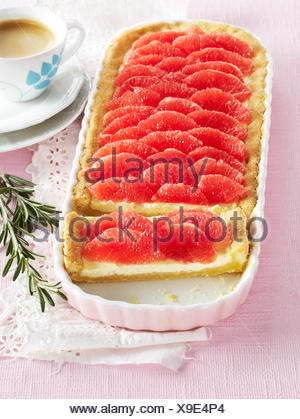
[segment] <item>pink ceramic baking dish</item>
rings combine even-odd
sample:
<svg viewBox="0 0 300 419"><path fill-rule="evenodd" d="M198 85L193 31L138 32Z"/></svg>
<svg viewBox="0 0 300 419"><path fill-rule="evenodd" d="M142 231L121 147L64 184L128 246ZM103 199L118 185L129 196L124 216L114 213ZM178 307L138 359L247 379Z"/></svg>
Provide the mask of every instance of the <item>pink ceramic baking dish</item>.
<svg viewBox="0 0 300 419"><path fill-rule="evenodd" d="M233 314L236 309L246 298L252 284L257 267L260 249L260 244L256 243L251 252L246 269L241 275L230 275L220 278L215 278L208 281L207 278L179 279L172 280L135 282L123 284L119 283L106 284L80 285L73 283L64 268L61 244L56 242L54 250L56 272L71 305L80 311L86 317L102 321L107 324L137 330L165 331L170 330L186 330L201 326L210 325ZM258 198L257 203L251 216L263 217L266 172L271 105L271 91L272 69L271 56L267 53L268 60L266 84L265 90L266 94L264 122L264 131L262 141L262 149L258 180ZM85 133L88 127L88 121L102 66L104 55L103 53L85 111L69 183L68 191L63 210L63 215L72 210L72 202L71 195L79 165L78 161L82 151ZM260 238L261 224L257 222L256 229ZM133 29L139 26L126 29Z"/></svg>

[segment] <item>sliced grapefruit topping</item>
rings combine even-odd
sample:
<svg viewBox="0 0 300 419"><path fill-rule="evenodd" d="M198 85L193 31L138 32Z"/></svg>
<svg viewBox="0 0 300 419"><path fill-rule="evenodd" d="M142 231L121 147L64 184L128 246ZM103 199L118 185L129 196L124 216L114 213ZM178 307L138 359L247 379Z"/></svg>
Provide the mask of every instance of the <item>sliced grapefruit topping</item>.
<svg viewBox="0 0 300 419"><path fill-rule="evenodd" d="M148 65L139 64L135 65L127 65L123 67L120 71L118 75L114 80L115 85L120 86L129 79L136 76L152 76L161 77L165 74L167 74L163 70L157 67L150 66Z"/></svg>
<svg viewBox="0 0 300 419"><path fill-rule="evenodd" d="M233 168L237 170L242 174L245 174L245 166L238 160L231 155L224 151L214 147L208 146L204 146L197 148L190 152L189 156L195 161L197 161L205 157L211 158L217 160L221 160L225 162L231 166Z"/></svg>
<svg viewBox="0 0 300 419"><path fill-rule="evenodd" d="M184 57L185 55L180 49L173 46L172 44L160 42L160 41L155 40L139 48L135 49L129 54L128 61L138 56L145 56L151 54L156 54L164 56L162 57L176 56L180 57Z"/></svg>
<svg viewBox="0 0 300 419"><path fill-rule="evenodd" d="M238 120L222 112L213 111L205 110L201 110L197 111L194 111L187 116L192 119L196 122L199 127L208 127L218 129L223 132L236 137L241 140L245 140L247 136L247 130L242 126ZM139 124L143 124L142 120Z"/></svg>
<svg viewBox="0 0 300 419"><path fill-rule="evenodd" d="M201 36L201 48L212 47L218 47L223 48L229 51L240 54L244 57L249 58L253 57L254 51L252 47L245 41L226 33L208 33Z"/></svg>
<svg viewBox="0 0 300 419"><path fill-rule="evenodd" d="M143 47L153 41L159 41L163 43L165 42L167 43L171 43L179 36L185 35L184 34L184 32L164 31L160 32L154 32L141 36L138 40L133 43L132 50Z"/></svg>
<svg viewBox="0 0 300 419"><path fill-rule="evenodd" d="M171 228L167 223L158 224L158 237L160 238L159 245L159 250L169 259L175 260L186 263L196 261L203 263L208 263L213 261L217 258L217 253L212 241L209 241L205 234L195 226L187 223L181 225L177 224L173 224Z"/></svg>
<svg viewBox="0 0 300 419"><path fill-rule="evenodd" d="M204 31L200 29L201 28L197 25L195 24L191 24L187 31L188 36L189 35L204 34ZM181 34L184 35L186 34Z"/></svg>
<svg viewBox="0 0 300 419"><path fill-rule="evenodd" d="M142 121L138 124L138 128L145 130L152 131L179 130L185 131L193 128L197 126L196 122L192 119L187 116L177 112L173 111L160 111L150 116L147 120Z"/></svg>
<svg viewBox="0 0 300 419"><path fill-rule="evenodd" d="M168 81L173 82L182 83L183 81L186 77L186 75L180 71L176 71L178 72L170 72L164 75L162 78L163 81Z"/></svg>
<svg viewBox="0 0 300 419"><path fill-rule="evenodd" d="M153 224L150 219L143 216L132 211L126 211L121 213L117 212L106 214L100 217L95 221L89 223L90 231L89 239L93 239L104 231L108 229L121 227L123 228L125 227L129 229L141 232L145 232L146 235L152 237L153 231Z"/></svg>
<svg viewBox="0 0 300 419"><path fill-rule="evenodd" d="M236 202L246 197L246 189L241 184L234 181L228 177L218 174L211 174L202 176L199 183L199 188L206 197L210 204L229 203Z"/></svg>
<svg viewBox="0 0 300 419"><path fill-rule="evenodd" d="M157 149L139 141L133 140L123 140L114 142L107 144L99 149L95 154L94 152L93 158L102 158L102 157L114 154L118 154L126 152L134 154L142 159L145 159L150 156L157 153L158 151Z"/></svg>
<svg viewBox="0 0 300 419"><path fill-rule="evenodd" d="M225 113L237 119L242 122L246 122L248 125L251 121L251 115L247 107L241 104L239 100L234 97L231 93L221 90L217 88L210 88L201 90L194 94L190 99L192 101L198 104L202 108L207 110L211 110L218 111Z"/></svg>
<svg viewBox="0 0 300 419"><path fill-rule="evenodd" d="M208 127L203 127L201 128L197 128L189 131L189 134L197 138L206 146L214 147L224 151L240 161L243 162L247 154L247 150L244 142L233 136L227 134L219 130Z"/></svg>
<svg viewBox="0 0 300 419"><path fill-rule="evenodd" d="M221 61L228 62L238 67L242 72L245 75L251 74L253 70L253 66L251 60L251 59L243 57L235 52L228 51L224 49L220 48L205 48L205 49L198 51L193 52L187 56L186 61L187 59L187 64L194 64L198 62L217 61Z"/></svg>
<svg viewBox="0 0 300 419"><path fill-rule="evenodd" d="M136 76L130 78L122 84L120 88L115 91L114 97L117 98L121 97L127 90L132 91L135 87L146 88L152 88L154 84L160 83L161 79L155 76Z"/></svg>
<svg viewBox="0 0 300 419"><path fill-rule="evenodd" d="M121 107L130 106L156 106L160 100L160 94L152 89L148 88L136 87L131 91L127 91L120 97L114 97L108 104L106 109L111 110Z"/></svg>
<svg viewBox="0 0 300 419"><path fill-rule="evenodd" d="M131 180L129 183L128 179L115 179L109 178L102 181L93 184L89 187L89 191L92 197L93 198L102 201L110 201L119 202L123 201L128 202L133 202L137 203L150 202L152 197L153 193L152 189L146 183L135 178L129 179Z"/></svg>
<svg viewBox="0 0 300 419"><path fill-rule="evenodd" d="M139 142L150 146L155 148L160 151L162 151L168 148L174 148L185 153L189 153L196 148L202 145L202 142L193 136L185 132L178 131L174 130L175 131L162 131L164 132L156 131L151 133L143 137Z"/></svg>
<svg viewBox="0 0 300 419"><path fill-rule="evenodd" d="M189 35L184 35L177 38L177 40L174 40L173 45L179 49L183 52L184 52L185 56L195 51L197 51L201 49L201 36L203 35L195 34L187 34Z"/></svg>
<svg viewBox="0 0 300 419"><path fill-rule="evenodd" d="M254 51L247 43L224 33L205 33L194 24L186 33L169 31L149 33L137 40L129 53L127 62L120 70L115 80L115 85L119 86L107 106L108 111L103 120L104 128L99 136L100 149L92 156L99 160L84 170L92 180L89 189L92 198L102 201L112 200L116 202L162 202L210 205L236 202L246 196L243 162L248 154L244 141L247 136L246 124L251 122L250 112L241 102L249 98L251 93L243 80L243 75L250 74L253 68L251 60Z"/></svg>
<svg viewBox="0 0 300 419"><path fill-rule="evenodd" d="M245 179L243 175L237 170L233 168L228 164L221 160L217 160L210 158L206 157L201 159L200 159L193 164L194 168L197 173L202 173L203 175L212 174L219 174L230 178L236 182L243 184L245 183Z"/></svg>
<svg viewBox="0 0 300 419"><path fill-rule="evenodd" d="M227 62L217 61L209 61L205 62L198 62L195 64L191 64L187 65L180 70L186 75L190 75L198 71L210 69L215 70L234 75L235 76L241 80L243 80L243 75L240 69L236 66L232 64Z"/></svg>
<svg viewBox="0 0 300 419"><path fill-rule="evenodd" d="M223 248L232 243L232 235L225 222L221 217L218 217L213 213L209 211L202 211L194 209L186 209L181 212L179 211L174 211L165 215L176 224L188 223L196 226L205 234L208 239L214 243L215 247L219 248Z"/></svg>
<svg viewBox="0 0 300 419"><path fill-rule="evenodd" d="M172 183L167 183L163 185L158 190L155 195L153 195L152 201L157 201L173 203L183 203L199 205L207 205L208 201L206 197L199 187L195 187L191 185L187 185L183 183L171 184Z"/></svg>
<svg viewBox="0 0 300 419"><path fill-rule="evenodd" d="M143 181L155 192L163 185L167 183L174 184L183 183L186 185L190 185L194 184L194 180L191 174L181 166L177 164L158 163L157 165L151 166L144 171L143 176Z"/></svg>
<svg viewBox="0 0 300 419"><path fill-rule="evenodd" d="M147 130L142 130L140 127L136 126L132 126L134 127L129 127L121 129L114 134L100 134L98 138L100 146L118 141L129 139L138 139L146 135L147 134Z"/></svg>
<svg viewBox="0 0 300 419"><path fill-rule="evenodd" d="M186 62L185 58L179 57L167 57L157 64L156 63L156 67L167 72L175 72L179 71L185 67L187 63Z"/></svg>
<svg viewBox="0 0 300 419"><path fill-rule="evenodd" d="M86 175L91 182L95 182L106 179L114 177L114 178L119 177L129 178L130 177L139 177L142 173L144 169L148 167L148 163L132 153L125 152L115 155L109 155L99 158L98 161L94 162L91 167L87 169Z"/></svg>
<svg viewBox="0 0 300 419"><path fill-rule="evenodd" d="M188 158L186 154L181 151L178 150L173 148L169 148L157 153L152 155L153 156L148 157L147 161L148 161L150 165L154 165L160 163L168 163L166 162L184 165L188 164ZM190 157L191 163L192 161Z"/></svg>
<svg viewBox="0 0 300 419"><path fill-rule="evenodd" d="M197 101L192 101L193 99L192 98L198 93L196 93L192 96L191 100L187 99L172 97L167 97L160 101L158 105L158 109L161 110L169 110L174 111L185 114L185 115L190 113L196 110L200 110L202 108L194 102L196 102Z"/></svg>
<svg viewBox="0 0 300 419"><path fill-rule="evenodd" d="M129 127L135 126L141 121L147 119L153 112L152 108L150 111L143 112L129 113L128 114L121 117L119 117L115 119L109 124L106 127L102 132L104 134L114 134L121 129L123 129Z"/></svg>
<svg viewBox="0 0 300 419"><path fill-rule="evenodd" d="M250 89L239 79L231 74L225 73L220 71L212 70L202 70L194 73L188 76L184 79L184 83L185 83L189 86L197 88L199 90L209 88L217 88L222 90L222 91L231 93L235 98L242 102L250 97L251 93Z"/></svg>
<svg viewBox="0 0 300 419"><path fill-rule="evenodd" d="M127 63L127 65L140 64L152 66L154 66L160 62L165 58L163 55L159 54L149 54L147 55L139 55L133 56L128 58Z"/></svg>
<svg viewBox="0 0 300 419"><path fill-rule="evenodd" d="M125 233L122 234L122 239L120 239L120 228L111 228L104 231L101 235L101 239L95 237L93 240L86 243L82 250L82 257L89 261L110 262L126 264L141 263L150 262L163 259L163 257L159 251L154 251L152 237L148 237L145 233L135 230L128 229L129 234Z"/></svg>
<svg viewBox="0 0 300 419"><path fill-rule="evenodd" d="M115 119L132 113L141 115L150 116L156 109L156 108L149 106L124 106L108 112L104 115L103 122L104 127L105 127L115 120Z"/></svg>
<svg viewBox="0 0 300 419"><path fill-rule="evenodd" d="M165 97L172 97L187 98L191 97L195 92L196 94L197 89L187 86L187 85L180 82L172 81L163 81L161 82L156 84L152 86L152 89L160 94L161 99Z"/></svg>
<svg viewBox="0 0 300 419"><path fill-rule="evenodd" d="M232 235L223 219L208 211L194 210L184 210L183 214L175 211L162 217L156 217L152 220L131 211L120 213L115 212L104 215L92 221L89 225L91 233L83 246L81 255L83 259L93 262L108 262L120 264L136 264L151 263L166 260L175 260L182 263L196 262L201 263L211 263L217 258L217 251L224 249L232 243Z"/></svg>
<svg viewBox="0 0 300 419"><path fill-rule="evenodd" d="M194 34L177 37L173 42L174 46L182 50L185 54L189 54L195 51L210 47L217 48L222 48L229 51L236 53L244 57L249 58L253 56L254 52L251 46L246 42L230 35L226 33L208 33L199 35Z"/></svg>

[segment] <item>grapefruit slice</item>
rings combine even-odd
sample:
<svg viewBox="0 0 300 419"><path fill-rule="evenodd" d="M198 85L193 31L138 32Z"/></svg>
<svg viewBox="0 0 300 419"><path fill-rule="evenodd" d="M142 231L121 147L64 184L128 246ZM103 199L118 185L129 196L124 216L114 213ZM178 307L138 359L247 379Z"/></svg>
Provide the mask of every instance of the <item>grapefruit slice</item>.
<svg viewBox="0 0 300 419"><path fill-rule="evenodd" d="M94 162L92 166L88 170L87 176L90 182L97 182L106 179L114 177L114 178L119 177L119 178L132 176L133 177L139 177L142 173L145 168L148 167L148 163L143 160L134 154L132 153L125 152L115 155L108 155L99 158L99 161Z"/></svg>
<svg viewBox="0 0 300 419"><path fill-rule="evenodd" d="M163 70L157 67L150 66L148 65L138 64L136 65L127 65L122 68L117 76L114 80L114 83L119 86L120 86L129 79L136 76L155 76L160 78L167 73Z"/></svg>
<svg viewBox="0 0 300 419"><path fill-rule="evenodd" d="M182 83L183 81L186 77L186 75L180 71L176 71L178 72L172 72L165 74L162 78L163 81L169 81L173 82Z"/></svg>
<svg viewBox="0 0 300 419"><path fill-rule="evenodd" d="M157 149L157 150L162 151L168 148L174 148L185 153L189 153L196 148L202 145L202 142L193 136L185 132L178 131L174 130L175 131L167 131L161 132L159 131L153 132L143 137L139 142Z"/></svg>
<svg viewBox="0 0 300 419"><path fill-rule="evenodd" d="M183 203L201 205L207 205L208 201L206 197L199 187L195 188L195 187L191 185L187 185L183 183L172 184L170 183L166 183L160 187L156 193L152 198L152 201L166 202L175 203Z"/></svg>
<svg viewBox="0 0 300 419"><path fill-rule="evenodd" d="M145 65L154 66L160 62L165 58L163 55L159 54L150 54L146 55L139 55L127 58L127 64L130 65L136 64L141 64Z"/></svg>
<svg viewBox="0 0 300 419"><path fill-rule="evenodd" d="M208 110L219 111L227 114L237 119L242 122L246 122L248 125L251 121L251 116L250 112L247 107L241 104L239 100L234 97L231 93L221 90L217 88L209 88L207 89L201 90L193 95L190 100L195 102L202 108Z"/></svg>
<svg viewBox="0 0 300 419"><path fill-rule="evenodd" d="M138 128L143 129L141 130L155 131L176 130L180 130L185 131L193 128L197 126L196 122L192 119L187 116L177 112L171 111L159 111L152 115L147 119L142 121L138 124Z"/></svg>
<svg viewBox="0 0 300 419"><path fill-rule="evenodd" d="M150 165L155 165L159 163L168 163L166 162L173 163L179 165L186 165L188 164L188 158L186 154L181 151L178 150L173 148L167 148L165 150L152 155L153 156L148 157L147 161L148 161ZM191 157L189 160L192 162L192 161Z"/></svg>
<svg viewBox="0 0 300 419"><path fill-rule="evenodd" d="M156 63L156 67L169 73L171 72L175 72L179 71L185 67L187 63L186 62L185 58L179 57L167 57L157 64Z"/></svg>
<svg viewBox="0 0 300 419"><path fill-rule="evenodd" d="M157 153L158 150L146 144L139 141L133 140L122 140L111 143L107 144L99 149L94 153L93 158L101 158L110 155L114 154L118 154L126 152L134 154L142 159L145 159L150 156Z"/></svg>
<svg viewBox="0 0 300 419"><path fill-rule="evenodd" d="M211 174L202 176L199 183L199 188L208 200L209 204L230 203L236 202L246 197L246 189L241 184L234 181L228 177L218 174Z"/></svg>
<svg viewBox="0 0 300 419"><path fill-rule="evenodd" d="M197 94L194 94L191 98L191 100L186 99L182 98L171 97L167 97L160 101L158 105L158 110L167 110L174 111L185 114L186 115L192 112L197 110L201 110L201 107L195 103L197 101L192 101L193 99L192 98Z"/></svg>
<svg viewBox="0 0 300 419"><path fill-rule="evenodd" d="M188 36L189 35L195 35L204 34L204 31L200 29L200 27L195 24L191 24L187 31ZM185 35L185 34L186 33L182 34Z"/></svg>
<svg viewBox="0 0 300 419"><path fill-rule="evenodd" d="M195 51L197 51L201 49L201 44L200 40L202 35L196 34L191 34L185 35L187 34L184 35L177 38L179 39L175 40L174 39L173 45L182 51L185 55L185 56Z"/></svg>
<svg viewBox="0 0 300 419"><path fill-rule="evenodd" d="M226 73L214 70L201 70L190 75L185 78L184 81L188 86L194 87L199 90L209 88L217 88L222 90L222 91L231 93L235 98L242 102L250 97L251 93L250 89L239 79L231 74Z"/></svg>
<svg viewBox="0 0 300 419"><path fill-rule="evenodd" d="M145 56L150 54L154 54L161 55L164 57L173 56L184 57L185 55L180 49L175 47L171 44L167 43L164 43L160 41L155 40L148 43L148 44L133 50L132 51L129 56L129 60L138 56Z"/></svg>
<svg viewBox="0 0 300 419"><path fill-rule="evenodd" d="M138 40L134 42L132 48L133 50L144 46L149 44L150 42L155 41L159 41L163 43L171 43L179 36L185 35L184 34L184 32L164 31L160 32L154 32L141 36Z"/></svg>
<svg viewBox="0 0 300 419"><path fill-rule="evenodd" d="M122 213L115 212L104 215L96 220L89 223L90 232L89 237L90 240L94 239L96 236L101 235L104 231L112 228L125 227L128 229L143 232L148 236L152 237L153 231L153 223L147 218L143 216L132 211L126 211ZM83 236L87 235L86 234L86 228L83 232Z"/></svg>
<svg viewBox="0 0 300 419"><path fill-rule="evenodd" d="M100 147L101 146L118 141L130 139L137 139L141 138L147 134L148 132L145 130L140 129L138 126L132 126L134 127L129 127L121 129L114 134L100 134L98 138L99 138Z"/></svg>
<svg viewBox="0 0 300 419"><path fill-rule="evenodd" d="M104 201L108 201L118 202L122 201L127 202L133 202L137 203L150 202L153 194L153 192L145 182L134 178L129 180L131 181L129 183L128 179L115 179L110 178L103 180L93 184L89 187L89 191L92 197L97 200Z"/></svg>
<svg viewBox="0 0 300 419"><path fill-rule="evenodd" d="M211 158L217 160L221 160L228 164L233 168L237 170L242 174L245 174L245 166L238 160L228 153L224 151L214 147L208 146L204 146L197 148L190 152L188 156L191 156L194 161L197 161L205 157Z"/></svg>
<svg viewBox="0 0 300 419"><path fill-rule="evenodd" d="M189 131L188 133L199 139L203 144L205 146L215 147L216 148L222 150L231 155L236 159L237 159L242 163L247 154L247 150L244 142L233 136L227 134L219 130L208 127L203 127L201 128L197 128ZM196 156L196 151L195 153L193 156Z"/></svg>
<svg viewBox="0 0 300 419"><path fill-rule="evenodd" d="M120 88L114 93L114 98L118 98L122 96L126 91L132 91L135 87L146 88L152 88L154 84L160 83L161 81L158 77L154 76L136 76L130 78L122 84Z"/></svg>
<svg viewBox="0 0 300 419"><path fill-rule="evenodd" d="M232 64L227 62L217 61L209 61L205 62L198 62L195 64L191 64L187 65L181 69L180 69L184 74L189 75L199 71L204 70L210 69L220 71L226 73L231 74L237 77L241 80L243 80L243 75L240 69L236 66Z"/></svg>
<svg viewBox="0 0 300 419"><path fill-rule="evenodd" d="M253 56L254 52L252 47L246 42L230 35L226 33L207 33L202 35L194 34L190 34L183 36L177 37L173 42L173 46L174 46L182 50L185 54L189 54L195 51L207 48L221 48L238 54L244 57L249 58Z"/></svg>
<svg viewBox="0 0 300 419"><path fill-rule="evenodd" d="M225 222L221 217L218 217L213 213L209 211L205 211L193 209L186 209L181 212L177 211L172 212L166 215L170 220L176 224L188 223L195 225L206 235L207 239L213 242L215 247L219 249L227 246L232 243L232 235ZM225 234L225 236L222 240L222 238Z"/></svg>
<svg viewBox="0 0 300 419"><path fill-rule="evenodd" d="M197 62L217 61L221 61L228 62L238 67L244 75L249 75L253 70L253 65L251 59L243 57L235 52L228 51L224 49L220 48L206 48L199 51L193 52L187 56L187 64L193 64Z"/></svg>
<svg viewBox="0 0 300 419"><path fill-rule="evenodd" d="M152 89L146 88L136 87L131 91L127 91L120 97L115 97L108 103L107 108L109 110L113 110L120 107L131 106L156 106L160 100L160 94Z"/></svg>
<svg viewBox="0 0 300 419"><path fill-rule="evenodd" d="M146 169L143 173L143 179L146 184L155 192L163 185L167 183L174 184L182 183L190 185L194 183L192 176L182 167L177 164L171 164L159 163Z"/></svg>
<svg viewBox="0 0 300 419"><path fill-rule="evenodd" d="M120 236L120 228L111 228L104 231L99 238L94 238L93 240L86 243L82 250L82 257L88 261L101 262L111 262L120 264L149 263L158 259L162 259L159 251L154 251L153 246L153 239L142 232L128 229L129 234L125 233Z"/></svg>
<svg viewBox="0 0 300 419"><path fill-rule="evenodd" d="M215 260L218 255L212 242L207 239L204 233L195 226L190 224L173 224L171 230L169 224L159 222L158 225L159 249L166 257L168 259L176 260L185 263L196 261L202 263L209 263Z"/></svg>
<svg viewBox="0 0 300 419"><path fill-rule="evenodd" d="M108 125L116 119L129 114L131 113L148 116L155 111L155 108L150 106L124 106L126 107L121 107L111 111L108 112L104 115L103 124L105 128Z"/></svg>
<svg viewBox="0 0 300 419"><path fill-rule="evenodd" d="M172 97L187 98L191 97L195 92L196 94L197 89L190 87L187 86L187 85L180 82L172 81L161 81L161 82L153 85L152 87L153 91L155 91L159 93L161 99L165 97Z"/></svg>
<svg viewBox="0 0 300 419"><path fill-rule="evenodd" d="M200 159L193 164L194 168L198 174L201 169L202 169L201 173L204 175L213 174L219 174L228 177L234 181L239 183L243 185L245 183L245 179L243 175L237 170L231 167L230 165L223 161L205 157L205 158Z"/></svg>
<svg viewBox="0 0 300 419"><path fill-rule="evenodd" d="M238 120L222 112L204 110L194 111L187 116L192 119L196 122L199 127L208 127L218 129L223 132L230 135L234 136L241 140L245 140L247 136L247 130L242 126ZM139 124L143 124L142 120Z"/></svg>
<svg viewBox="0 0 300 419"><path fill-rule="evenodd" d="M102 132L104 134L114 134L121 129L123 129L129 127L136 126L140 121L144 120L148 117L153 113L153 112L152 108L150 111L144 112L140 112L133 113L135 112L128 113L128 114L121 117L115 119L109 124L106 127Z"/></svg>

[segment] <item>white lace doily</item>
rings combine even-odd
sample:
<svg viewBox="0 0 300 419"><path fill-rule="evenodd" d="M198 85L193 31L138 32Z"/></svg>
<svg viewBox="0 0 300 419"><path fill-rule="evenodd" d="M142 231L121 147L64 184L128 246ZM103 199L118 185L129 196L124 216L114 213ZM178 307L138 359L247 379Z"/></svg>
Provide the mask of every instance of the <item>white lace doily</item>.
<svg viewBox="0 0 300 419"><path fill-rule="evenodd" d="M0 318L0 356L21 357L49 360L87 363L126 364L157 363L176 370L184 359L186 347L183 342L207 340L207 332L204 328L189 332L154 333L150 332L134 332L108 326L96 321L86 319L66 302L56 297L56 307L46 307L45 313L41 314L38 299L29 296L26 278L21 278L0 293L4 308ZM109 0L90 0L88 9L84 0L67 0L63 2L56 0L33 0L31 5L46 6L66 17L78 18L88 30L86 39L78 54L90 73L94 75L100 50L117 29L146 20L184 18L187 0L167 0L163 2L124 0L113 2ZM37 184L35 196L37 200L50 203L61 209L64 198L81 123L81 116L67 128L55 136L30 148L34 152L31 164L27 167L27 172L31 174L33 182ZM42 275L51 282L59 280L55 276L52 257L53 237L49 236L48 240L33 244L38 252L46 257L37 261L37 266Z"/></svg>

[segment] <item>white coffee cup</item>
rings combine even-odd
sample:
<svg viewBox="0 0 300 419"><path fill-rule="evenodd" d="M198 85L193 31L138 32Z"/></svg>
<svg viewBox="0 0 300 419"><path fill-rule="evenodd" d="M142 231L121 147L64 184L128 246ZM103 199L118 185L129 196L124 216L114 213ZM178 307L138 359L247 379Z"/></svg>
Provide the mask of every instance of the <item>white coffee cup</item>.
<svg viewBox="0 0 300 419"><path fill-rule="evenodd" d="M15 19L30 19L41 23L49 28L55 36L57 41L50 49L44 50L34 55L14 58L6 58L0 57L0 97L11 101L22 102L37 98L52 82L60 64L62 64L75 54L84 39L85 32L81 24L75 20L67 20L65 21L51 11L47 9L35 7L18 7L10 8L0 9L0 22Z"/></svg>

